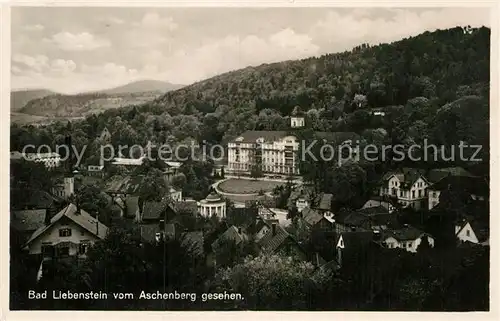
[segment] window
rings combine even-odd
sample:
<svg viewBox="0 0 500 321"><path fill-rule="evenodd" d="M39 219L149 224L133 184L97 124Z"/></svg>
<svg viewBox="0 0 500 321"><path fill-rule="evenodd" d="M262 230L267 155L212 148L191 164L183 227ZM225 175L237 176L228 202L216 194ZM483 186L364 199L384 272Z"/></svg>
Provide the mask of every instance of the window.
<svg viewBox="0 0 500 321"><path fill-rule="evenodd" d="M415 198L415 192L413 189L412 194L412 198Z"/></svg>
<svg viewBox="0 0 500 321"><path fill-rule="evenodd" d="M59 236L62 237L70 237L71 235L71 229L69 228L62 228L64 229L59 229Z"/></svg>
<svg viewBox="0 0 500 321"><path fill-rule="evenodd" d="M81 236L84 236L85 234L84 230L81 230Z"/></svg>
<svg viewBox="0 0 500 321"><path fill-rule="evenodd" d="M469 238L470 234L470 230L466 230L466 236L468 236Z"/></svg>
<svg viewBox="0 0 500 321"><path fill-rule="evenodd" d="M82 255L87 253L89 246L89 242L87 241L81 241L81 243L79 245L79 254Z"/></svg>
<svg viewBox="0 0 500 321"><path fill-rule="evenodd" d="M411 248L412 246L412 244L410 243L408 243L408 247Z"/></svg>

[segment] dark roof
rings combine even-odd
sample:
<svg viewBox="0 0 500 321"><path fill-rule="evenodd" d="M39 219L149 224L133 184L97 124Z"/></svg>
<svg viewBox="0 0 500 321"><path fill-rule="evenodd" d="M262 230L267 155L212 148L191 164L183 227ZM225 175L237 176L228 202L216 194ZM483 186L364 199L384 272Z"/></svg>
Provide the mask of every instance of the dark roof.
<svg viewBox="0 0 500 321"><path fill-rule="evenodd" d="M215 192L211 192L205 199L209 201L220 201L221 199L220 195L219 195Z"/></svg>
<svg viewBox="0 0 500 321"><path fill-rule="evenodd" d="M171 202L168 198L164 198L160 201L145 201L144 204L142 215L142 219L145 220L149 220L160 219L163 212L169 208L173 211L175 212L174 208L173 207L170 203Z"/></svg>
<svg viewBox="0 0 500 321"><path fill-rule="evenodd" d="M401 181L402 187L403 188L409 188L421 177L425 180L427 180L425 176L423 175L424 171L419 169L411 168L402 168L401 170L386 173L383 177L383 181L387 181L390 177L395 176Z"/></svg>
<svg viewBox="0 0 500 321"><path fill-rule="evenodd" d="M409 227L404 227L400 229L386 230L383 231L383 238L384 240L390 237L392 237L396 239L397 240L402 241L415 240L426 233L418 229L411 226L407 226Z"/></svg>
<svg viewBox="0 0 500 321"><path fill-rule="evenodd" d="M435 183L448 176L475 176L470 173L461 167L447 167L449 168L444 168L434 169L430 170L428 174L427 175L428 179L431 183Z"/></svg>
<svg viewBox="0 0 500 321"><path fill-rule="evenodd" d="M139 205L138 204L139 197L137 196L127 196L125 199L126 211L125 215L128 217L135 217L136 214L138 210Z"/></svg>
<svg viewBox="0 0 500 321"><path fill-rule="evenodd" d="M483 178L471 176L447 176L437 182L429 186L429 190L437 190L441 191L449 189L456 190L482 196L488 195L489 189L487 182Z"/></svg>
<svg viewBox="0 0 500 321"><path fill-rule="evenodd" d="M487 222L483 220L474 220L470 222L470 224L479 242L483 242L488 240L489 238L489 222Z"/></svg>
<svg viewBox="0 0 500 321"><path fill-rule="evenodd" d="M106 183L105 187L105 191L111 193L117 193L134 194L138 193L141 184L145 176L140 175L132 176L125 176L115 175Z"/></svg>
<svg viewBox="0 0 500 321"><path fill-rule="evenodd" d="M240 243L248 240L248 237L245 232L241 231L241 232L242 233L238 232L238 227L234 226L229 227L223 234L221 234L217 240L212 243L212 247L213 249L217 248L220 244L222 242L225 240L234 241L236 245L240 244Z"/></svg>
<svg viewBox="0 0 500 321"><path fill-rule="evenodd" d="M369 218L361 213L356 211L350 212L345 211L340 213L335 217L336 221L347 226L354 226L359 227L365 225L365 223L369 222Z"/></svg>
<svg viewBox="0 0 500 321"><path fill-rule="evenodd" d="M272 227L258 242L264 252L271 253L275 252L288 238L293 239L287 231L282 227L278 224L275 224L276 228L276 232L274 236L272 232Z"/></svg>
<svg viewBox="0 0 500 321"><path fill-rule="evenodd" d="M35 210L31 210L11 211L11 219L10 223L12 227L16 230L21 231L34 231L43 226L47 210L45 209L39 209Z"/></svg>
<svg viewBox="0 0 500 321"><path fill-rule="evenodd" d="M77 209L76 205L70 204L53 217L51 219L49 225L45 225L36 230L31 237L27 243L29 243L44 233L53 226L57 222L64 217L68 218L72 221L97 237L103 239L106 235L108 230L107 226L103 224L82 209Z"/></svg>
<svg viewBox="0 0 500 321"><path fill-rule="evenodd" d="M389 212L387 208L381 205L380 206L363 208L364 209L359 209L358 212L364 215L370 216L374 215L383 214L388 214Z"/></svg>
<svg viewBox="0 0 500 321"><path fill-rule="evenodd" d="M373 231L354 231L350 232L344 232L339 235L337 241L341 236L344 244L344 248L352 250L353 249L357 249L361 247L364 247L373 242Z"/></svg>
<svg viewBox="0 0 500 321"><path fill-rule="evenodd" d="M309 226L313 226L320 221L323 217L324 216L317 211L317 210L309 208L307 208L307 207L303 209L301 213L302 215L302 220L306 222Z"/></svg>

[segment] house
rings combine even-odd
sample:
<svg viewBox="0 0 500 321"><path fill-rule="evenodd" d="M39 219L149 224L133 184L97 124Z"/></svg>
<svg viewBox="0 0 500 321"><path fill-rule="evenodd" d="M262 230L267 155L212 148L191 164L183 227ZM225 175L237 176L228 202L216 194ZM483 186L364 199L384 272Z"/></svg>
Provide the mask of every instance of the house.
<svg viewBox="0 0 500 321"><path fill-rule="evenodd" d="M299 220L299 224L303 224L309 230L313 228L326 229L333 229L335 225L334 224L335 220L333 214L330 212L321 213L318 209L305 208L302 212Z"/></svg>
<svg viewBox="0 0 500 321"><path fill-rule="evenodd" d="M281 254L289 256L293 256L303 260L307 259L306 258L306 254L302 248L294 238L282 227L278 223L272 222L270 228L263 228L268 232L262 233L263 235L257 242L257 244L264 253L268 253Z"/></svg>
<svg viewBox="0 0 500 321"><path fill-rule="evenodd" d="M489 230L487 222L482 222L479 220L470 220L464 219L455 223L455 235L458 241L463 242L468 242L476 244L485 244L489 239Z"/></svg>
<svg viewBox="0 0 500 321"><path fill-rule="evenodd" d="M400 204L404 207L410 207L418 210L425 207L427 200L426 190L429 184L428 180L423 176L422 171L412 168L404 168L395 172L389 172L384 175L382 179L382 183L379 189L379 196L393 197L397 199Z"/></svg>
<svg viewBox="0 0 500 321"><path fill-rule="evenodd" d="M64 199L54 195L42 190L30 188L31 189L17 189L13 188L10 192L11 200L10 205L12 209L16 210L39 209L44 209L48 210L53 209L60 210L65 204Z"/></svg>
<svg viewBox="0 0 500 321"><path fill-rule="evenodd" d="M72 204L70 204L59 212L42 226L35 231L25 245L25 249L32 255L41 255L45 257L63 257L76 255L79 256L85 256L89 247L97 241L105 238L108 230L107 226L100 222L85 211Z"/></svg>
<svg viewBox="0 0 500 321"><path fill-rule="evenodd" d="M295 106L294 109L291 114L290 121L291 128L300 128L305 126L305 114L301 111L299 106Z"/></svg>
<svg viewBox="0 0 500 321"><path fill-rule="evenodd" d="M405 249L410 252L417 252L417 249L425 238L430 247L434 247L434 238L430 235L416 228L406 225L402 228L398 229L385 230L381 232L380 242L390 249L399 248Z"/></svg>
<svg viewBox="0 0 500 321"><path fill-rule="evenodd" d="M171 202L168 198L164 198L160 201L143 201L142 208L140 215L140 222L148 223L155 222L159 222L160 220L164 220L167 222L171 219L173 219L177 214L174 207ZM138 207L141 207L140 203Z"/></svg>
<svg viewBox="0 0 500 321"><path fill-rule="evenodd" d="M104 166L102 165L88 165L87 170L87 175L90 176L94 177L98 177L102 178L104 175Z"/></svg>
<svg viewBox="0 0 500 321"><path fill-rule="evenodd" d="M38 163L42 163L47 169L51 170L56 168L60 166L61 164L61 157L58 153L54 152L50 152L48 153L22 153L24 159L28 161L32 161ZM18 158L19 156L18 154L14 154L14 159ZM11 152L11 156L13 155Z"/></svg>
<svg viewBox="0 0 500 321"><path fill-rule="evenodd" d="M387 229L397 224L397 218L395 214L388 211L386 207L382 206L371 207L360 209L356 211L341 211L333 217L334 219L335 231L338 233L353 231L382 230Z"/></svg>
<svg viewBox="0 0 500 321"><path fill-rule="evenodd" d="M378 196L372 196L369 200L368 199L364 205L363 205L361 209L365 209L369 208L382 206L385 207L388 212L388 213L392 213L395 209L394 205L390 199Z"/></svg>
<svg viewBox="0 0 500 321"><path fill-rule="evenodd" d="M105 192L113 197L119 196L125 198L130 195L138 195L140 186L145 176L139 175L133 175L135 176L127 175L115 175L108 180L105 185L104 190Z"/></svg>
<svg viewBox="0 0 500 321"><path fill-rule="evenodd" d="M225 241L229 241L234 242L234 244L238 246L239 245L249 240L249 236L245 233L241 227L239 227L232 225L211 244L212 250L215 252Z"/></svg>
<svg viewBox="0 0 500 321"><path fill-rule="evenodd" d="M451 176L449 175L428 187L428 209L430 210L434 208L439 204L441 195L445 191L455 191L461 195L468 198L473 201L485 201L489 195L489 190L487 182L482 178L474 176Z"/></svg>
<svg viewBox="0 0 500 321"><path fill-rule="evenodd" d="M181 190L177 190L171 187L169 187L168 195L173 201L178 202L182 201L182 192Z"/></svg>

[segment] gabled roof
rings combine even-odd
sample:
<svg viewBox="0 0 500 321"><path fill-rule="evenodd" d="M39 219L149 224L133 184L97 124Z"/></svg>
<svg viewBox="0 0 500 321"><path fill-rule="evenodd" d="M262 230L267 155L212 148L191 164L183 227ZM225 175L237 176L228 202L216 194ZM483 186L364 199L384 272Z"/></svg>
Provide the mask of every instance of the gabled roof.
<svg viewBox="0 0 500 321"><path fill-rule="evenodd" d="M46 209L39 209L35 210L31 210L11 211L11 219L10 223L13 228L18 231L34 231L43 226L44 224L45 217L47 213Z"/></svg>
<svg viewBox="0 0 500 321"><path fill-rule="evenodd" d="M424 175L424 171L419 169L411 168L403 168L399 170L387 172L383 177L382 180L385 182L393 176L397 177L401 183L401 187L406 189L411 187L420 177L426 181L428 181Z"/></svg>
<svg viewBox="0 0 500 321"><path fill-rule="evenodd" d="M389 212L387 208L381 205L380 206L370 207L359 209L358 212L364 215L371 216L381 214L389 214Z"/></svg>
<svg viewBox="0 0 500 321"><path fill-rule="evenodd" d="M284 244L284 242L288 239L294 240L288 232L282 227L278 224L275 224L276 232L274 236L271 228L258 242L259 246L260 245L264 252L271 253L275 252L280 246Z"/></svg>
<svg viewBox="0 0 500 321"><path fill-rule="evenodd" d="M115 175L106 183L105 187L105 191L109 193L118 193L131 194L135 194L139 192L139 187L145 177L141 175L131 176L125 176Z"/></svg>
<svg viewBox="0 0 500 321"><path fill-rule="evenodd" d="M108 227L102 223L82 209L78 210L76 206L71 203L57 214L50 220L50 224L43 226L36 230L26 244L30 243L51 228L57 222L64 217L68 218L76 224L80 226L100 239L104 239L108 231Z"/></svg>
<svg viewBox="0 0 500 321"><path fill-rule="evenodd" d="M236 245L240 244L240 243L248 240L248 236L243 231L239 232L238 231L238 227L237 227L233 225L230 227L222 234L212 243L212 248L214 249L216 248L225 240L233 241Z"/></svg>
<svg viewBox="0 0 500 321"><path fill-rule="evenodd" d="M439 181L429 186L429 190L436 190L441 191L449 189L456 190L482 196L486 196L489 192L489 188L487 182L483 178L472 176L447 176Z"/></svg>
<svg viewBox="0 0 500 321"><path fill-rule="evenodd" d="M308 224L309 226L313 226L320 221L323 217L324 216L317 211L317 210L306 207L306 209L305 207L301 213L302 215L302 220Z"/></svg>
<svg viewBox="0 0 500 321"><path fill-rule="evenodd" d="M171 202L168 198L164 198L160 201L148 201L144 202L143 212L142 213L142 218L143 220L160 219L160 217L163 211L167 210L169 207L172 211L176 212L175 211L173 207L170 203Z"/></svg>
<svg viewBox="0 0 500 321"><path fill-rule="evenodd" d="M390 237L392 237L399 241L404 241L415 240L422 236L422 235L426 235L428 234L416 228L409 226L408 227L404 227L400 229L398 229L384 230L382 239L384 240Z"/></svg>
<svg viewBox="0 0 500 321"><path fill-rule="evenodd" d="M449 168L444 168L434 169L430 170L428 174L427 175L428 179L431 183L435 183L448 176L468 176L470 177L475 176L461 167L447 167Z"/></svg>

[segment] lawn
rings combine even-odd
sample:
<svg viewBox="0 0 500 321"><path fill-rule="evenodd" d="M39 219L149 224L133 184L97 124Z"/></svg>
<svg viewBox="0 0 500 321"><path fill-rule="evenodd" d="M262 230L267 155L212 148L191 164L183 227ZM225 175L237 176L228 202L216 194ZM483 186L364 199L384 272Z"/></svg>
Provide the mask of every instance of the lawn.
<svg viewBox="0 0 500 321"><path fill-rule="evenodd" d="M273 190L276 186L283 185L283 182L271 181L254 180L238 179L230 179L223 182L218 185L218 188L222 191L227 193L242 194L258 193L261 189L265 192L269 192Z"/></svg>

